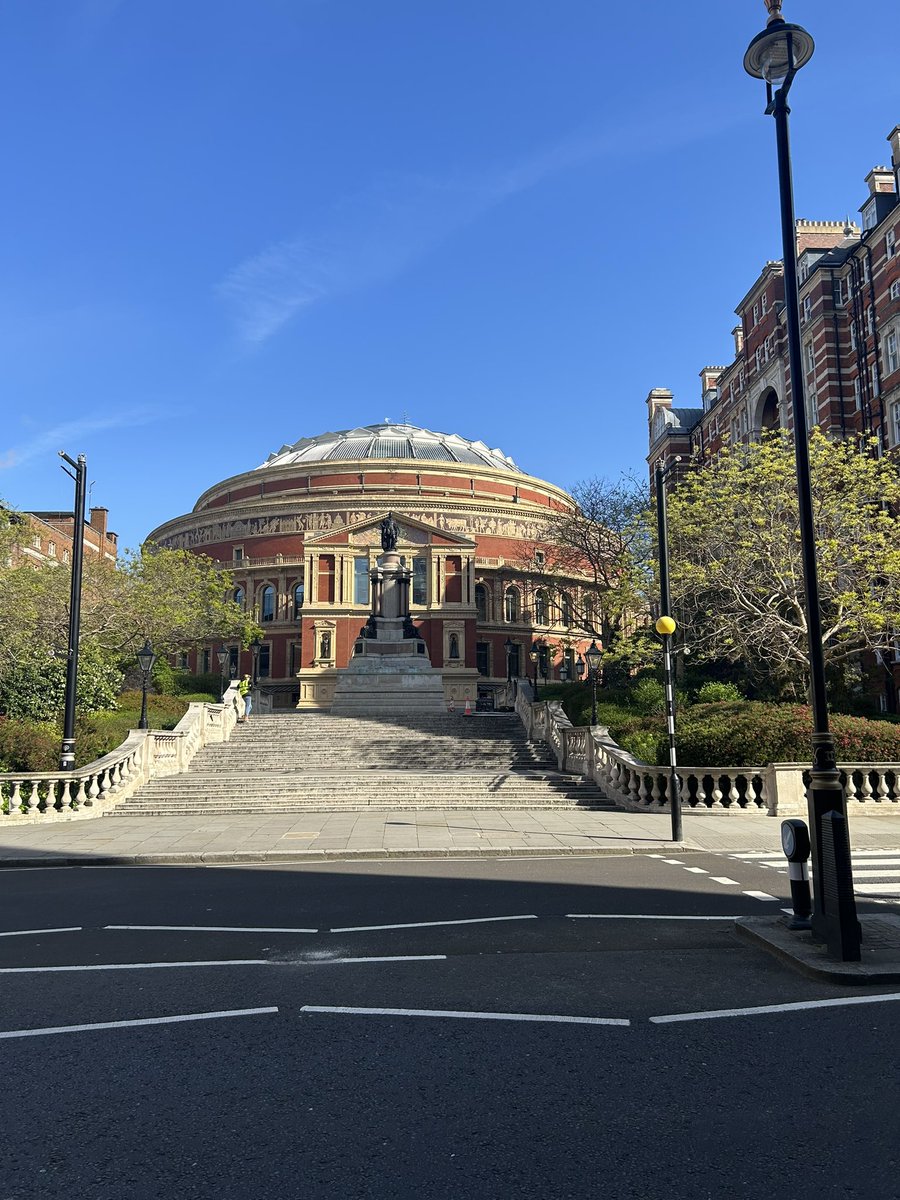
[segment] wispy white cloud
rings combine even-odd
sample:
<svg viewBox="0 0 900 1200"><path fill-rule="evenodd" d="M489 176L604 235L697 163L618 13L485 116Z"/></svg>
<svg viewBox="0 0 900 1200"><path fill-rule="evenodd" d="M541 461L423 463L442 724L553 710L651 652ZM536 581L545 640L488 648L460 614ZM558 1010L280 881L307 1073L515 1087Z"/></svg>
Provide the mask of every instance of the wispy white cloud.
<svg viewBox="0 0 900 1200"><path fill-rule="evenodd" d="M10 470L21 466L33 459L63 449L69 449L73 454L78 452L77 442L89 435L113 429L131 428L147 424L159 419L164 415L161 411L147 408L114 414L89 416L68 422L64 422L43 430L31 438L0 453L0 470Z"/></svg>
<svg viewBox="0 0 900 1200"><path fill-rule="evenodd" d="M535 186L556 173L598 160L636 152L650 157L663 148L671 150L711 134L730 122L694 112L671 113L662 129L656 114L609 126L604 131L574 134L520 161L475 177L438 179L407 174L385 175L366 189L337 203L318 232L299 234L269 246L234 267L215 288L233 317L240 339L250 347L259 346L311 305L389 281L447 238L508 199Z"/></svg>

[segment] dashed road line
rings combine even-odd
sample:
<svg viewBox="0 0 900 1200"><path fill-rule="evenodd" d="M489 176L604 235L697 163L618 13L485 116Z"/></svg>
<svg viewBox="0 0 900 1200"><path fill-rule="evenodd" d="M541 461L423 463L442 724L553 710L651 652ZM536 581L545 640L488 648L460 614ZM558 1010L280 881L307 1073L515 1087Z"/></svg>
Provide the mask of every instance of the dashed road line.
<svg viewBox="0 0 900 1200"><path fill-rule="evenodd" d="M214 967L231 966L266 966L273 965L270 959L247 959L245 960L203 960L137 963L95 964L12 967L0 968L0 974L52 973L102 971Z"/></svg>
<svg viewBox="0 0 900 1200"><path fill-rule="evenodd" d="M698 867L690 866L683 867L687 872L697 874L708 874L709 872L704 869Z"/></svg>
<svg viewBox="0 0 900 1200"><path fill-rule="evenodd" d="M308 965L359 964L376 963L411 962L428 961L445 961L448 956L444 954L431 954L429 955L382 956L356 957L348 957L318 960Z"/></svg>
<svg viewBox="0 0 900 1200"><path fill-rule="evenodd" d="M76 932L81 931L83 927L58 927L54 928L34 929L5 931L0 932L0 937L9 937L55 933Z"/></svg>
<svg viewBox="0 0 900 1200"><path fill-rule="evenodd" d="M174 925L105 925L103 930L138 931L173 931L196 932L273 933L290 933L313 934L318 933L319 929L296 927L243 927L190 925L186 926Z"/></svg>
<svg viewBox="0 0 900 1200"><path fill-rule="evenodd" d="M763 891L746 890L741 894L757 900L769 902L779 902L780 898Z"/></svg>
<svg viewBox="0 0 900 1200"><path fill-rule="evenodd" d="M4 1031L0 1031L0 1039L12 1039L80 1032L159 1025L277 1013L278 1007L260 1007L158 1017L53 1027Z"/></svg>
<svg viewBox="0 0 900 1200"><path fill-rule="evenodd" d="M809 1010L823 1008L900 1001L900 993L893 993L870 996L857 996L740 1008L663 1015L649 1017L650 1023L662 1024L768 1014Z"/></svg>
<svg viewBox="0 0 900 1200"><path fill-rule="evenodd" d="M529 1014L449 1010L438 1010L303 1005L300 1011L306 1013L375 1016L414 1017L530 1022L583 1024L627 1027L631 1025L630 1019L541 1014Z"/></svg>
<svg viewBox="0 0 900 1200"><path fill-rule="evenodd" d="M731 921L739 919L744 914L708 915L641 914L608 914L570 913L565 915L571 919L612 920L639 920L662 921Z"/></svg>
<svg viewBox="0 0 900 1200"><path fill-rule="evenodd" d="M501 916L435 921L398 923L390 924L331 928L329 932L336 933L379 931L397 929L420 928L465 925L470 924L539 919L536 914L526 914L524 915Z"/></svg>
<svg viewBox="0 0 900 1200"><path fill-rule="evenodd" d="M734 886L738 887L740 886L739 882L728 877L722 877L710 876L711 881L724 886Z"/></svg>

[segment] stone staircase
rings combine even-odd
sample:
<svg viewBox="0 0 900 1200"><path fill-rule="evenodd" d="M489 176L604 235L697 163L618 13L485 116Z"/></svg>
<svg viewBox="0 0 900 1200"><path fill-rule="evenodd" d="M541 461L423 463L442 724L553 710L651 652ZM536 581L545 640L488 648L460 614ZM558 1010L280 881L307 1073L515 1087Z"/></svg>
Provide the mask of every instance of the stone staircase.
<svg viewBox="0 0 900 1200"><path fill-rule="evenodd" d="M236 726L229 741L200 749L187 772L150 781L109 815L223 815L247 813L273 814L305 811L414 809L565 808L614 809L594 782L558 772L554 758L545 745L529 742L518 716L502 714L468 716L428 714L371 719L313 712L253 716L246 724Z"/></svg>

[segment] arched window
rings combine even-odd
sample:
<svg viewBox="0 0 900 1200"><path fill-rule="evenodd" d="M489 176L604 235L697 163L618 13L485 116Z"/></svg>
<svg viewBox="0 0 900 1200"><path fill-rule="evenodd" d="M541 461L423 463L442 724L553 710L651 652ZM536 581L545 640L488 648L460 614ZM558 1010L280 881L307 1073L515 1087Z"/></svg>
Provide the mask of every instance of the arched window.
<svg viewBox="0 0 900 1200"><path fill-rule="evenodd" d="M238 587L234 589L233 598L234 603L240 607L243 607L245 598L245 593L243 587Z"/></svg>
<svg viewBox="0 0 900 1200"><path fill-rule="evenodd" d="M489 601L487 588L482 584L476 584L475 589L475 599L478 621L483 623L489 621Z"/></svg>
<svg viewBox="0 0 900 1200"><path fill-rule="evenodd" d="M546 594L543 590L539 590L535 593L534 606L534 620L537 625L547 625L547 598Z"/></svg>
<svg viewBox="0 0 900 1200"><path fill-rule="evenodd" d="M459 641L457 633L451 633L449 636L449 653L448 657L451 659L459 659Z"/></svg>
<svg viewBox="0 0 900 1200"><path fill-rule="evenodd" d="M293 619L296 620L300 619L304 600L304 583L297 583L293 590Z"/></svg>
<svg viewBox="0 0 900 1200"><path fill-rule="evenodd" d="M275 606L275 591L273 585L266 585L262 590L260 596L260 618L261 622L270 622L274 620Z"/></svg>
<svg viewBox="0 0 900 1200"><path fill-rule="evenodd" d="M594 632L595 624L595 598L588 594L584 599L583 609L584 609L584 626L589 632Z"/></svg>
<svg viewBox="0 0 900 1200"><path fill-rule="evenodd" d="M517 589L513 587L506 588L504 599L504 609L505 621L514 623L519 621L520 603L519 593Z"/></svg>
<svg viewBox="0 0 900 1200"><path fill-rule="evenodd" d="M573 624L571 597L566 593L562 593L561 598L560 612L562 624L568 627Z"/></svg>

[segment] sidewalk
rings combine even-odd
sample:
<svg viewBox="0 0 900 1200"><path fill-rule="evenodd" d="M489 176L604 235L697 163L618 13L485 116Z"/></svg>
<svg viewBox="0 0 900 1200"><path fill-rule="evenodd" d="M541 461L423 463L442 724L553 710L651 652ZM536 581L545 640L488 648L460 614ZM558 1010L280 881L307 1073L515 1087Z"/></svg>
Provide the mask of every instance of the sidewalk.
<svg viewBox="0 0 900 1200"><path fill-rule="evenodd" d="M499 811L398 810L386 812L289 813L271 816L237 815L233 817L107 817L16 828L0 827L0 867L147 863L180 864L211 862L301 862L333 859L532 855L614 855L671 852L669 814L543 810ZM758 816L685 812L682 851L780 851L780 820ZM853 849L900 849L900 815L857 817L850 822Z"/></svg>

